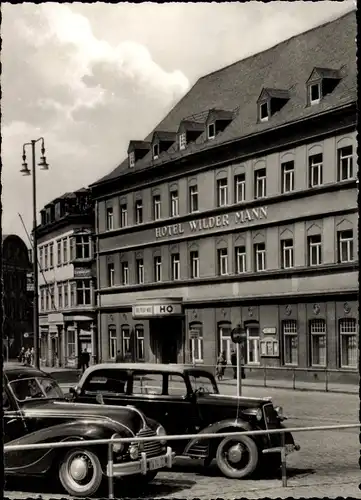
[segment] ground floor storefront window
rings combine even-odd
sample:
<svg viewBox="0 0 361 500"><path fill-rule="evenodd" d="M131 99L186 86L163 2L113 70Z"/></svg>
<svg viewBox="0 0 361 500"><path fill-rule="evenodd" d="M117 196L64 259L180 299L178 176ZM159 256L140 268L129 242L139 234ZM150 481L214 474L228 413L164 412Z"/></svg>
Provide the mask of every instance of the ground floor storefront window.
<svg viewBox="0 0 361 500"><path fill-rule="evenodd" d="M348 318L339 320L340 353L340 360L341 368L357 368L358 356L357 333L357 324L355 319L351 318Z"/></svg>

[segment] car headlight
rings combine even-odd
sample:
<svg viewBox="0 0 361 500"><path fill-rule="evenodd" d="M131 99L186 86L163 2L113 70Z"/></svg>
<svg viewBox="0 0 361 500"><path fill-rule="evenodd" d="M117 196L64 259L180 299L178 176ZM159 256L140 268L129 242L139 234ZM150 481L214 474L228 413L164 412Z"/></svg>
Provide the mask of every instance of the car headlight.
<svg viewBox="0 0 361 500"><path fill-rule="evenodd" d="M114 453L119 453L124 450L124 443L118 442L113 444L113 449ZM123 437L117 433L112 435L112 439L118 439Z"/></svg>
<svg viewBox="0 0 361 500"><path fill-rule="evenodd" d="M136 460L138 458L139 454L139 449L137 444L132 444L129 448L129 453L130 457L132 460Z"/></svg>
<svg viewBox="0 0 361 500"><path fill-rule="evenodd" d="M284 418L283 409L281 406L278 406L274 408L279 418L282 419Z"/></svg>
<svg viewBox="0 0 361 500"><path fill-rule="evenodd" d="M263 414L261 409L259 408L258 407L256 414L256 418L258 421L262 420Z"/></svg>
<svg viewBox="0 0 361 500"><path fill-rule="evenodd" d="M165 436L167 435L166 431L162 425L159 425L156 431L157 436ZM164 445L168 442L165 440L160 440L160 442L163 446Z"/></svg>

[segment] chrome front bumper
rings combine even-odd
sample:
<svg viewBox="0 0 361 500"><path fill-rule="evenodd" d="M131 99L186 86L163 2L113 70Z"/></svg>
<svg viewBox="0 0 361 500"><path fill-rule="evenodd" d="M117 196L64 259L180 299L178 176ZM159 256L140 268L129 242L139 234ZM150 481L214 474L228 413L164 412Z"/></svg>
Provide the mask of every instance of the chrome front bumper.
<svg viewBox="0 0 361 500"><path fill-rule="evenodd" d="M171 447L167 447L167 451L164 455L160 455L156 457L147 458L146 453L141 453L141 457L140 460L136 460L123 463L113 463L111 467L107 463L106 474L109 477L121 477L140 474L144 475L148 472L165 468L171 468L172 466L175 455Z"/></svg>

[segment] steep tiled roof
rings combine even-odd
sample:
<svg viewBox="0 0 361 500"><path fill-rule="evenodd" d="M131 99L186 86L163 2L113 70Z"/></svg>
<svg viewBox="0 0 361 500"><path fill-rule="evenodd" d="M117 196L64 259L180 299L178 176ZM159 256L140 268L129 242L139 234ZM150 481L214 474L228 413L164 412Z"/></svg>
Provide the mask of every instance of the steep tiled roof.
<svg viewBox="0 0 361 500"><path fill-rule="evenodd" d="M158 160L152 161L151 154L146 154L131 171L137 171L181 157L202 150L307 117L356 101L356 17L354 10L344 16L293 37L269 49L202 77L165 117L145 140L150 141L155 130L177 132L182 119L194 120L191 116L198 115L206 121L210 109L233 110L236 115L230 124L210 142L206 140L205 133L201 134L196 141L188 145L186 149L181 151L173 144L168 151L161 154ZM318 106L307 106L306 83L315 67L322 68L339 69L343 77L332 93L325 96ZM257 119L257 101L263 88L288 90L290 98L279 112L275 113L268 122L259 123ZM129 172L127 160L124 160L117 168L94 184L102 183Z"/></svg>

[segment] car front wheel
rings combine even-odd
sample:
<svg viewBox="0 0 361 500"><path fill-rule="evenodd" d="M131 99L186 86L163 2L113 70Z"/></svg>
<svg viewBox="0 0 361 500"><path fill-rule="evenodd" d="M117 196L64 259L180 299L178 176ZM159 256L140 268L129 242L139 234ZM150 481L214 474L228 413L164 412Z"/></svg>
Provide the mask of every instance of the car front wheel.
<svg viewBox="0 0 361 500"><path fill-rule="evenodd" d="M216 454L216 459L217 465L220 470L226 477L234 479L242 479L252 474L255 470L257 466L259 456L257 447L254 441L250 437L245 436L234 437L230 436L223 439L218 446Z"/></svg>
<svg viewBox="0 0 361 500"><path fill-rule="evenodd" d="M102 468L98 457L90 450L78 448L80 449L73 449L67 452L60 464L59 469L59 478L64 489L71 495L77 497L88 497L94 495L98 490L103 478Z"/></svg>

